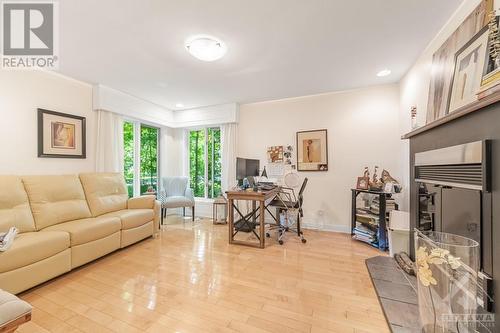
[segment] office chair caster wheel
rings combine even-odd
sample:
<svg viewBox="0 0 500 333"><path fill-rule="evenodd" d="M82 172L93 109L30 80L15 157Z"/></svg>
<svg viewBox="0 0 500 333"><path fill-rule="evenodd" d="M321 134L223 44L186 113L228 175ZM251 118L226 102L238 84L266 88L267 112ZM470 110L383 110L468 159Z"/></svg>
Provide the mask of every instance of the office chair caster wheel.
<svg viewBox="0 0 500 333"><path fill-rule="evenodd" d="M266 237L269 238L271 237L270 233L266 233Z"/></svg>
<svg viewBox="0 0 500 333"><path fill-rule="evenodd" d="M301 239L302 243L306 243L308 241L305 239Z"/></svg>
<svg viewBox="0 0 500 333"><path fill-rule="evenodd" d="M280 240L278 241L280 245L283 245L284 244L283 240Z"/></svg>

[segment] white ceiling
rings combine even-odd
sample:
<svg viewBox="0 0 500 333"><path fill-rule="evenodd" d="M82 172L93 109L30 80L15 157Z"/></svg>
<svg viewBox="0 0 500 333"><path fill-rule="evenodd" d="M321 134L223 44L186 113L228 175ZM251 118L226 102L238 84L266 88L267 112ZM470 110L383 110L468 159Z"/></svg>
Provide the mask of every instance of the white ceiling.
<svg viewBox="0 0 500 333"><path fill-rule="evenodd" d="M99 83L175 110L175 103L183 103L186 108L191 108L233 102L245 103L305 95L398 81L458 6L462 0L200 0L60 0L60 73L92 83ZM228 45L228 53L221 60L210 63L199 61L188 54L183 45L186 38L196 34L209 34L222 39ZM375 73L384 68L392 69L392 74L384 78L377 77Z"/></svg>

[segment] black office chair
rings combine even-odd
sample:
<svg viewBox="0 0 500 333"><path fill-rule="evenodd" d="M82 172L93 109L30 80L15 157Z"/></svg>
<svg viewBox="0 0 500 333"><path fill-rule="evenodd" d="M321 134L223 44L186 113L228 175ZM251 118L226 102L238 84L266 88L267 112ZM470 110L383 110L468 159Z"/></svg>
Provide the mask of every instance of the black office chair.
<svg viewBox="0 0 500 333"><path fill-rule="evenodd" d="M296 232L298 237L300 237L302 243L306 243L307 241L304 237L301 228L301 219L304 215L302 206L303 206L304 197L303 195L309 178L305 178L299 191L298 196L295 195L295 191L291 188L287 187L282 187L281 190L271 202L268 206L272 206L276 208L276 217L266 208L276 222L276 225L272 225L268 230L272 230L276 229L278 232L278 241L281 246L284 242L284 236L287 231L291 231ZM292 224L289 224L288 215L286 217L286 221L285 225L281 224L280 219L280 212L285 211L287 215L288 211L293 209L297 210L296 222ZM265 236L270 237L270 233L268 231Z"/></svg>

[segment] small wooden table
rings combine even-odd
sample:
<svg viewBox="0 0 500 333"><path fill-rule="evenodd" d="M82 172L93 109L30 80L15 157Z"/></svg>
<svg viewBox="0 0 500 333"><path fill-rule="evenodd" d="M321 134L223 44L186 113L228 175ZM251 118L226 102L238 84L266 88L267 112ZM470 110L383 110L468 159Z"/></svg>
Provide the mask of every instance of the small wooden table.
<svg viewBox="0 0 500 333"><path fill-rule="evenodd" d="M267 208L265 202L270 199L273 199L278 193L280 189L277 186L275 189L264 191L246 191L242 190L238 191L227 191L226 193L228 201L228 217L229 243L234 244L243 245L261 248L265 248L265 212ZM259 241L259 243L245 241L239 240L235 240L234 237L240 230L235 230L234 211L235 209L241 217L238 221L245 223L256 223L257 211L259 214L259 235L253 229L252 231ZM252 211L244 215L234 203L235 200L241 200L252 201ZM259 202L259 207L257 208L257 202ZM252 222L248 221L252 217Z"/></svg>

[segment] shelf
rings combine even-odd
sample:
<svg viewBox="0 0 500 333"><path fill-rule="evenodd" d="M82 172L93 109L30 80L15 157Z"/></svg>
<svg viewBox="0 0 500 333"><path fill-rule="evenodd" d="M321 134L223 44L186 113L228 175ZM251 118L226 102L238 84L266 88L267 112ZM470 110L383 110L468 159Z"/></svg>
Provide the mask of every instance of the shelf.
<svg viewBox="0 0 500 333"><path fill-rule="evenodd" d="M482 110L487 106L500 101L500 91L492 94L470 104L466 105L455 111L446 115L445 116L412 131L402 136L402 139L409 139L412 137L422 133L456 119L476 111Z"/></svg>

